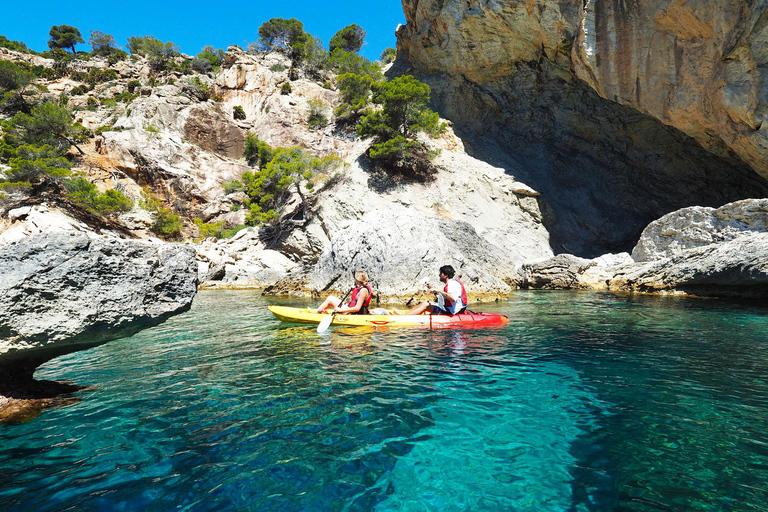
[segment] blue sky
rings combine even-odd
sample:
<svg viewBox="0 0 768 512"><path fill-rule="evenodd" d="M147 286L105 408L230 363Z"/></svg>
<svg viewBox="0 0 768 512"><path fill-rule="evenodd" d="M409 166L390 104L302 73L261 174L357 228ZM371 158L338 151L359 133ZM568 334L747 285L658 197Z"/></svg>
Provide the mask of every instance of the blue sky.
<svg viewBox="0 0 768 512"><path fill-rule="evenodd" d="M52 25L66 24L75 26L80 30L86 43L76 46L79 51L90 51L88 40L91 29L113 35L118 45L125 48L127 37L151 35L165 42L170 41L177 45L184 54L195 55L206 45L224 49L229 45L235 44L245 49L249 43L258 40L258 27L272 17L295 18L303 22L306 31L320 38L326 46L333 35L344 26L356 23L368 32L360 53L372 60L376 60L384 49L396 45L395 30L398 24L405 22L400 0L353 1L349 0L321 1L315 0L228 2L162 0L158 1L136 0L76 1L72 2L44 0L30 3L15 1L5 3L0 21L0 33L10 39L24 42L30 49L38 51L47 50L48 33Z"/></svg>

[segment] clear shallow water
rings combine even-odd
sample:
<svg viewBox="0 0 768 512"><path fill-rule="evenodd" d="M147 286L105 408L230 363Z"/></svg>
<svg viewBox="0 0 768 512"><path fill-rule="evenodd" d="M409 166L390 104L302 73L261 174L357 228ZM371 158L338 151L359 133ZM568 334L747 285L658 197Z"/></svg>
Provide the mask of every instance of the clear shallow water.
<svg viewBox="0 0 768 512"><path fill-rule="evenodd" d="M38 379L65 379L96 387L74 405L48 411L26 424L0 426L0 511L104 511L125 510L246 511L363 510L390 511L545 511L768 510L768 306L701 299L630 297L568 292L520 292L507 302L481 308L508 314L513 322L499 329L442 330L404 329L379 330L340 328L320 338L311 326L278 323L266 309L267 301L253 292L200 292L191 311L133 337L52 361L37 371Z"/></svg>

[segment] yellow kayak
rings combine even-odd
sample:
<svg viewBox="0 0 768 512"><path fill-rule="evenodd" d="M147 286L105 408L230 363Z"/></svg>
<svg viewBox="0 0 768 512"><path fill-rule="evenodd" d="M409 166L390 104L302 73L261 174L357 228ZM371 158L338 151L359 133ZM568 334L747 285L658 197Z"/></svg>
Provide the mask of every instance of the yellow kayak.
<svg viewBox="0 0 768 512"><path fill-rule="evenodd" d="M387 314L363 315L335 314L331 325L365 326L417 326L440 327L494 325L502 325L509 322L509 318L503 315L491 313L478 313L468 312L452 316L423 314L419 315L405 315L403 311L397 310L386 310ZM277 319L286 322L308 323L319 324L330 313L323 313L319 314L307 308L299 308L279 306L269 306L268 308Z"/></svg>

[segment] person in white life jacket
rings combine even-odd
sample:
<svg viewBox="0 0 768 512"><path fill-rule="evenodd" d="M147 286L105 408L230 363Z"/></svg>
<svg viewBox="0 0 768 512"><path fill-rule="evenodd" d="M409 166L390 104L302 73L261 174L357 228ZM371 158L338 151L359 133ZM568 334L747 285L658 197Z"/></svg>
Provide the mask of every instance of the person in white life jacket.
<svg viewBox="0 0 768 512"><path fill-rule="evenodd" d="M451 315L459 314L465 311L467 306L467 296L465 288L463 284L460 280L454 278L455 271L451 265L445 265L439 269L439 277L441 282L446 286L441 290L435 288L429 283L425 283L428 290L435 295L437 304L433 304L429 301L425 301L408 311L405 315L419 315L427 311L431 314L447 315Z"/></svg>
<svg viewBox="0 0 768 512"><path fill-rule="evenodd" d="M372 289L368 282L368 276L364 271L358 270L353 273L355 283L354 287L351 291L349 301L342 305L342 299L332 295L327 297L320 307L316 309L315 313L324 313L332 306L337 314L368 314L368 307L371 301L372 295Z"/></svg>

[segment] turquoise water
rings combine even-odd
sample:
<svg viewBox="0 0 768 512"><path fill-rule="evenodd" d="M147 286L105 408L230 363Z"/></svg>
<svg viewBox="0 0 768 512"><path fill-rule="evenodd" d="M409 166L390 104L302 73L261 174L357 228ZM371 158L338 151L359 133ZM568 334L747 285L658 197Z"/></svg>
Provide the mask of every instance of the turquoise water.
<svg viewBox="0 0 768 512"><path fill-rule="evenodd" d="M768 305L685 298L629 297L574 292L519 292L508 301L482 308L510 315L512 322L503 328L456 330L338 328L319 337L311 326L278 323L266 309L267 301L254 292L200 292L191 311L133 337L52 361L39 370L36 377L94 386L73 405L51 410L25 424L0 426L0 510L5 511L459 511L768 511Z"/></svg>

